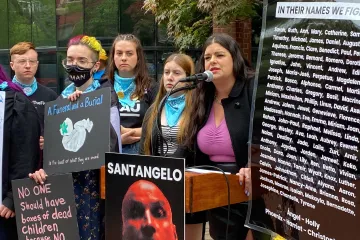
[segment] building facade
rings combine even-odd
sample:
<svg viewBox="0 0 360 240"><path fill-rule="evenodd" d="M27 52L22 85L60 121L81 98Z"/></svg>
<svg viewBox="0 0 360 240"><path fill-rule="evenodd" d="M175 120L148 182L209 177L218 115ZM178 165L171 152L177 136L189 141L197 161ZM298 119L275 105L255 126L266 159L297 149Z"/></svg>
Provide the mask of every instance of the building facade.
<svg viewBox="0 0 360 240"><path fill-rule="evenodd" d="M66 44L70 38L79 34L85 34L94 36L100 40L104 48L109 51L113 40L118 33L132 33L139 37L145 50L149 70L151 75L157 80L162 73L163 63L167 56L176 50L172 41L167 37L166 26L156 25L154 17L150 14L144 14L142 7L143 0L0 0L0 64L4 66L8 73L12 76L9 64L10 60L9 49L19 41L30 41L34 43L39 54L39 67L36 76L38 81L60 93L68 83L61 61L66 55ZM200 49L189 49L188 53L196 60L200 54Z"/></svg>

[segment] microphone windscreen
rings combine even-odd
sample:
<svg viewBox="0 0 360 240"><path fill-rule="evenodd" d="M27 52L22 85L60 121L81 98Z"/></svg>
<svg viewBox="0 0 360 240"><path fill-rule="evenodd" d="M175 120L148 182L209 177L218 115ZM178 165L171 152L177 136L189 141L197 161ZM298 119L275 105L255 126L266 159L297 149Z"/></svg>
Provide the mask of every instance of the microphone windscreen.
<svg viewBox="0 0 360 240"><path fill-rule="evenodd" d="M204 72L208 77L206 77L208 78L204 80L207 82L212 82L213 80L213 73L211 71L207 70Z"/></svg>

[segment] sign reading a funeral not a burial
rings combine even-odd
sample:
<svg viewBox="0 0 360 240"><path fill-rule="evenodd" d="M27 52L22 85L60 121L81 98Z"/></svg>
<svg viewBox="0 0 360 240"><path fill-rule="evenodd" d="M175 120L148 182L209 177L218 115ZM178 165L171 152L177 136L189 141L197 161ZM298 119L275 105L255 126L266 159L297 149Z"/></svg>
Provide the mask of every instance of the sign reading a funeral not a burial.
<svg viewBox="0 0 360 240"><path fill-rule="evenodd" d="M64 173L81 171L85 170L96 169L105 164L105 152L109 151L110 143L110 88L105 88L81 95L77 101L72 102L67 99L60 99L50 102L45 105L45 124L44 137L45 141L44 148L44 165L43 167L48 174L57 173Z"/></svg>
<svg viewBox="0 0 360 240"><path fill-rule="evenodd" d="M30 178L12 181L13 192L16 215L18 238L20 240L80 240L77 221L77 216L73 191L73 181L71 173L62 175L49 176L43 185L38 184Z"/></svg>

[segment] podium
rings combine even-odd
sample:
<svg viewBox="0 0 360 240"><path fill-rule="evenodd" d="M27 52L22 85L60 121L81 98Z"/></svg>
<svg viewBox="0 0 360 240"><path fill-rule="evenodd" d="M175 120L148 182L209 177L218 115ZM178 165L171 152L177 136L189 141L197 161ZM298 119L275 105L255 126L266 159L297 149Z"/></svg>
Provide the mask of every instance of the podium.
<svg viewBox="0 0 360 240"><path fill-rule="evenodd" d="M223 174L215 173L203 173L185 172L185 212L190 213L197 212L214 208L228 205L228 194L227 189L228 189L226 180ZM249 198L245 195L244 191L244 187L239 184L238 176L234 175L226 175L228 179L229 183L230 191L230 204L233 204L248 201ZM105 166L101 166L101 198L105 200Z"/></svg>

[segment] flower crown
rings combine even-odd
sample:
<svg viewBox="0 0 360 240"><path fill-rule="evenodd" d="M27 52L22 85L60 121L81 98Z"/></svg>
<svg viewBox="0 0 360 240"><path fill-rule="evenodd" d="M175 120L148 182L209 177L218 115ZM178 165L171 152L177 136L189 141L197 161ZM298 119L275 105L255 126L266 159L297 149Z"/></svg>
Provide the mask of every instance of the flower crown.
<svg viewBox="0 0 360 240"><path fill-rule="evenodd" d="M99 56L100 60L102 60L106 61L108 58L105 50L102 48L100 51Z"/></svg>
<svg viewBox="0 0 360 240"><path fill-rule="evenodd" d="M81 38L80 42L81 42L87 45L92 49L95 50L95 51L100 53L100 52L102 49L102 47L100 43L95 37L85 36Z"/></svg>

